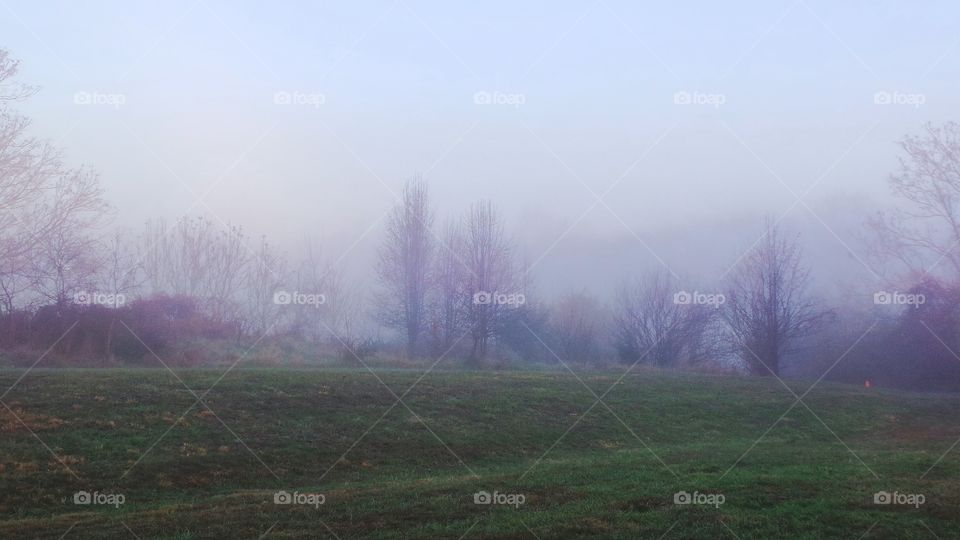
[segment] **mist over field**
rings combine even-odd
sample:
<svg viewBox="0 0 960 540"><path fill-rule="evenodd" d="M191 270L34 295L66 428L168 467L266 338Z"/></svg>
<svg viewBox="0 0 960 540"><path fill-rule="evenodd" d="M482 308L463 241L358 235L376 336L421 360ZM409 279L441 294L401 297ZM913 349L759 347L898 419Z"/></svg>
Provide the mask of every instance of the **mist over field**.
<svg viewBox="0 0 960 540"><path fill-rule="evenodd" d="M788 0L720 5L614 1L449 3L413 0L373 2L88 2L0 0L0 536L14 538L954 538L958 530L960 355L960 8L950 2Z"/></svg>

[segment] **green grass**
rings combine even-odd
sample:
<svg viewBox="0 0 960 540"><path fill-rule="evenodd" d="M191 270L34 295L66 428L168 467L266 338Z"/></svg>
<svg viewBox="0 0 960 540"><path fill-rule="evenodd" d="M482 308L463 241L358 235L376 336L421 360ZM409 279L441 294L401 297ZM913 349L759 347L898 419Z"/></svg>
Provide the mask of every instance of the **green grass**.
<svg viewBox="0 0 960 540"><path fill-rule="evenodd" d="M168 370L33 370L2 399L24 423L0 405L0 538L61 538L120 538L257 538L269 531L266 538L796 538L960 538L960 445L931 468L960 436L959 397L910 394L821 383L784 416L796 399L777 380L636 371L617 382L621 372L584 373L581 378L598 396L611 388L601 403L571 374L538 372L430 372L391 408L423 372L418 370L376 370L377 377L364 370L235 370L222 379L204 399L215 415L196 399ZM73 505L73 494L79 490L124 494L127 502L119 507ZM278 489L325 494L323 506L275 505L272 496ZM177 370L187 386L200 395L218 380L222 370ZM927 501L920 507L873 504L874 492L922 493ZM474 505L473 494L479 490L524 495L524 505ZM723 494L722 506L675 505L672 497L678 491ZM23 370L2 370L0 392L12 386ZM790 381L799 396L811 383Z"/></svg>

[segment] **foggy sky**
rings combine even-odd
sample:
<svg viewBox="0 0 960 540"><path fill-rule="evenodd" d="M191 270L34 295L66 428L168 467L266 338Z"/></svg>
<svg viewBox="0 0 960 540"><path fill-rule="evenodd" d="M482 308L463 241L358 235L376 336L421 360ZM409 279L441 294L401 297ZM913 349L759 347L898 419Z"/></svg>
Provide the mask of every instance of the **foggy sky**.
<svg viewBox="0 0 960 540"><path fill-rule="evenodd" d="M503 212L521 251L542 291L605 290L616 281L662 264L683 275L717 278L760 234L763 215L772 215L803 235L809 263L821 278L855 280L868 275L859 224L869 214L891 203L885 181L897 164L896 140L928 123L957 119L960 5L950 2L744 2L735 7L707 3L559 2L294 2L284 4L241 2L7 2L0 6L0 44L23 62L19 80L42 89L19 109L34 119L34 131L64 146L69 163L97 168L119 223L137 232L147 218L202 214L242 226L254 236L265 234L292 252L305 233L322 238L326 254L354 276L366 276L386 213L405 179L420 173L429 181L440 218L459 215L476 199L492 198ZM278 91L302 103L276 104ZM94 96L92 104L76 104L78 93ZM677 92L702 102L677 104ZM503 103L476 104L483 95ZM879 92L894 103L875 103Z"/></svg>

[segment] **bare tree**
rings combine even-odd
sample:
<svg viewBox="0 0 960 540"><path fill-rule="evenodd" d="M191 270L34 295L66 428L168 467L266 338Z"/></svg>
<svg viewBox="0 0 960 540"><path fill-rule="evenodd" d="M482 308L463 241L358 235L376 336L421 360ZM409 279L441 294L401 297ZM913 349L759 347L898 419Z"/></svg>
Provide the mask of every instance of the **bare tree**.
<svg viewBox="0 0 960 540"><path fill-rule="evenodd" d="M211 244L208 262L209 266L207 298L209 298L212 319L219 322L229 322L235 325L239 333L243 318L240 298L245 290L244 282L248 267L254 258L242 228L238 226L226 226L226 228L218 230L215 239Z"/></svg>
<svg viewBox="0 0 960 540"><path fill-rule="evenodd" d="M177 221L173 227L169 227L163 220L148 222L145 230L141 255L141 267L154 292L163 292L189 296L201 300L206 313L216 321L239 323L242 317L238 297L243 288L246 269L252 258L242 228L231 226L222 230L210 220L201 217L193 218L186 217Z"/></svg>
<svg viewBox="0 0 960 540"><path fill-rule="evenodd" d="M351 360L357 356L362 357L374 351L369 346L368 340L361 336L360 332L361 328L360 314L364 312L363 292L362 288L348 281L341 272L336 271L328 264L328 272L326 276L326 300L322 314L324 322L323 328L326 332L326 339L327 343L341 346L341 357Z"/></svg>
<svg viewBox="0 0 960 540"><path fill-rule="evenodd" d="M764 238L738 266L730 276L723 313L731 332L731 339L734 351L755 375L779 375L783 357L794 350L798 340L811 333L830 312L820 310L806 294L810 273L802 264L802 253L796 238L783 238L774 224L768 220Z"/></svg>
<svg viewBox="0 0 960 540"><path fill-rule="evenodd" d="M301 258L296 266L294 275L295 293L300 295L300 300L292 299L292 304L286 308L293 315L289 328L293 334L302 336L319 344L323 343L350 350L355 350L353 330L357 315L362 309L354 291L348 287L342 275L332 264L324 260L319 243L313 238L307 237L304 242Z"/></svg>
<svg viewBox="0 0 960 540"><path fill-rule="evenodd" d="M432 272L432 286L429 292L431 317L430 326L434 355L444 354L454 345L464 331L464 314L468 297L465 291L465 268L459 254L463 251L463 229L457 221L448 221L445 225L440 239L441 249L437 249Z"/></svg>
<svg viewBox="0 0 960 540"><path fill-rule="evenodd" d="M472 359L482 359L487 356L489 339L495 336L507 310L517 308L517 302L510 303L510 299L517 299L521 292L515 290L518 280L512 260L512 246L506 235L500 218L491 201L481 201L472 206L466 215L462 245L463 253L461 258L466 266L465 282L466 310L466 322L472 337Z"/></svg>
<svg viewBox="0 0 960 540"><path fill-rule="evenodd" d="M247 329L258 335L262 335L279 322L281 306L275 301L275 295L283 286L286 267L286 262L281 254L277 253L263 236L258 247L252 258L251 262L248 266L246 276L247 307L248 313L246 319Z"/></svg>
<svg viewBox="0 0 960 540"><path fill-rule="evenodd" d="M66 227L58 227L40 239L32 251L30 275L36 292L43 298L60 306L65 305L73 301L72 295L94 285L97 270L103 263L103 255L97 242L86 236L82 230Z"/></svg>
<svg viewBox="0 0 960 540"><path fill-rule="evenodd" d="M121 229L117 229L102 248L105 262L100 269L98 281L102 290L115 296L120 295L129 296L138 292L143 284L143 277L136 258L135 245L132 244L127 231Z"/></svg>
<svg viewBox="0 0 960 540"><path fill-rule="evenodd" d="M566 294L551 307L550 314L551 337L556 344L553 350L565 362L589 363L598 361L600 356L600 338L606 328L607 312L597 300L584 292Z"/></svg>
<svg viewBox="0 0 960 540"><path fill-rule="evenodd" d="M434 246L431 228L433 221L433 213L430 207L428 187L419 177L408 181L404 187L401 200L390 212L386 226L386 235L379 251L377 274L383 290L378 298L380 321L387 326L402 331L406 340L406 353L409 358L419 353L419 341L426 327L427 317L426 298Z"/></svg>
<svg viewBox="0 0 960 540"><path fill-rule="evenodd" d="M899 144L905 156L901 157L899 170L891 176L889 182L895 196L907 202L909 206L878 215L870 222L876 235L874 248L881 255L899 261L909 270L925 273L937 267L947 267L951 281L960 281L960 123L948 122L939 127L928 123L920 136L906 136Z"/></svg>
<svg viewBox="0 0 960 540"><path fill-rule="evenodd" d="M0 260L0 313L9 314L22 307L20 300L27 291L32 291L32 286L31 281L25 272L11 261L4 261Z"/></svg>
<svg viewBox="0 0 960 540"><path fill-rule="evenodd" d="M5 298L3 303L9 310L17 303L14 294L21 291L23 282L36 283L38 277L27 274L50 265L34 259L40 253L48 264L54 259L68 257L67 251L78 251L67 244L67 240L85 241L81 232L106 217L109 208L102 198L102 192L97 175L90 170L66 168L61 160L60 152L48 142L28 135L30 120L12 111L9 105L33 95L35 89L19 85L13 80L18 70L18 62L10 58L7 51L0 49L0 260L4 261L0 267L0 280ZM49 286L51 274L39 278ZM49 248L41 251L35 249L38 244Z"/></svg>
<svg viewBox="0 0 960 540"><path fill-rule="evenodd" d="M633 285L623 285L618 295L618 308L614 321L615 343L621 360L632 363L643 362L662 367L673 367L698 364L708 359L714 351L710 333L717 311L715 304L699 304L681 301L680 295L690 295L688 291L682 291L679 282L665 271L657 271L644 276Z"/></svg>
<svg viewBox="0 0 960 540"><path fill-rule="evenodd" d="M109 294L114 301L114 306L118 307L127 301L127 297L139 292L142 285L142 275L135 257L135 247L130 241L127 232L121 229L116 229L111 237L101 250L103 254L98 280L101 290ZM119 313L115 310L110 312L110 321L106 331L104 348L111 363L116 360L114 346L119 318Z"/></svg>

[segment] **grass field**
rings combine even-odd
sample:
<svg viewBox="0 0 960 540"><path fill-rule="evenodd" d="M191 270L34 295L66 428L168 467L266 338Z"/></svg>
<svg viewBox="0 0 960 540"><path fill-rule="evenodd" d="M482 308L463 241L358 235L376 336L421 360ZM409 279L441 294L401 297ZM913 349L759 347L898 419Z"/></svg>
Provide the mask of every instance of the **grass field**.
<svg viewBox="0 0 960 540"><path fill-rule="evenodd" d="M395 370L234 370L220 380L222 371L184 370L144 370L34 370L17 382L23 370L0 370L0 391L12 387L0 407L0 538L576 538L960 538L960 446L940 459L960 437L960 397L910 394L821 383L800 401L776 380L635 371L618 381L621 372L581 374L583 383L568 373L433 371ZM81 490L111 504L75 504L73 495ZM875 492L897 492L899 504L874 504ZM696 493L699 504L674 504L676 492ZM496 504L475 504L475 492L497 492ZM279 490L298 495L294 504L274 504ZM796 395L803 395L811 382L789 381Z"/></svg>

